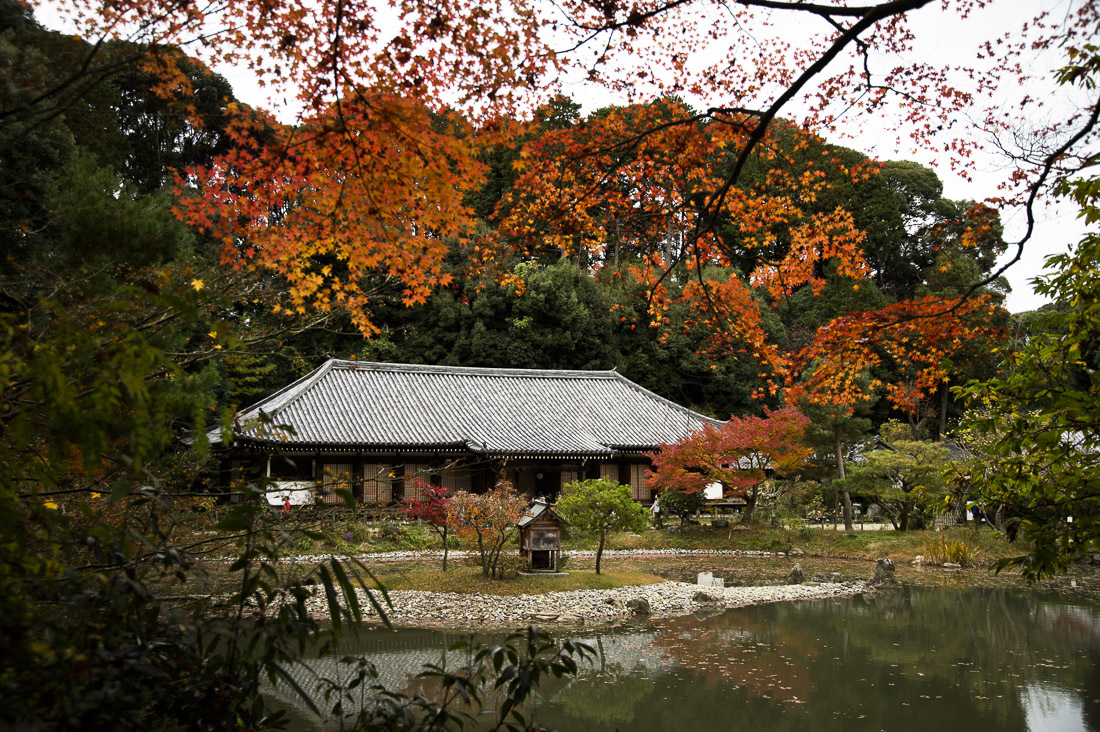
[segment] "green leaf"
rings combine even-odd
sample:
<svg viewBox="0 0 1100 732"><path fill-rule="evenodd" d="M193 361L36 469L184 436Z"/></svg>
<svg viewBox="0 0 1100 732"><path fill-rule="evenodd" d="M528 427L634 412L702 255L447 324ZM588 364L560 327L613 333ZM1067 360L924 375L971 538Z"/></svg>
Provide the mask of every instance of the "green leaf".
<svg viewBox="0 0 1100 732"><path fill-rule="evenodd" d="M342 611L332 576L325 565L320 565L317 570L324 590L329 612L330 618L334 631L339 632L342 628Z"/></svg>

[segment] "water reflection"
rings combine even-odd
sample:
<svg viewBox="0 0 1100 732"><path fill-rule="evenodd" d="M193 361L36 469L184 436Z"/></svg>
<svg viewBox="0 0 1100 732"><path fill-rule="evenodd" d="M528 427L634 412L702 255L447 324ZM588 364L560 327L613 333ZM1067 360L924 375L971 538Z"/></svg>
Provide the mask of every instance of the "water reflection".
<svg viewBox="0 0 1100 732"><path fill-rule="evenodd" d="M1100 730L1100 611L1094 606L1069 605L1030 594L999 590L905 589L867 601L856 597L745 608L709 616L665 619L576 634L599 650L601 658L576 679L543 687L536 711L540 723L561 729L622 730L716 729L742 724L772 730L953 730ZM373 660L389 688L410 693L432 692L416 675L423 662L461 664L463 659L444 655L451 636L433 631L410 631L366 634L341 652L365 655Z"/></svg>

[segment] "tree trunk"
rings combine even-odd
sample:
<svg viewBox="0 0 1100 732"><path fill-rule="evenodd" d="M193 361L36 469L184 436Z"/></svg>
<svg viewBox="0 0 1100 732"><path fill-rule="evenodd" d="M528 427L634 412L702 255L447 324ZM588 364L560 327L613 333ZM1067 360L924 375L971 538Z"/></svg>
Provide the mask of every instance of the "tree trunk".
<svg viewBox="0 0 1100 732"><path fill-rule="evenodd" d="M492 538L493 542L490 546L490 560L489 564L490 572L491 579L502 579L502 574L499 567L499 562L500 554L507 540L508 535L501 533L496 533Z"/></svg>
<svg viewBox="0 0 1100 732"><path fill-rule="evenodd" d="M834 427L834 452L836 460L837 470L837 475L840 480L844 480L846 476L843 458L843 449L839 427ZM841 496L843 503L843 514L845 529L847 531L853 531L853 525L852 504L849 491L845 487L842 491Z"/></svg>
<svg viewBox="0 0 1100 732"><path fill-rule="evenodd" d="M746 491L745 496L746 506L742 517L741 522L746 524L751 522L757 498L757 488L755 485L748 491Z"/></svg>
<svg viewBox="0 0 1100 732"><path fill-rule="evenodd" d="M478 535L478 546L481 559L483 578L490 578L489 571L488 557L484 545L484 540L480 532Z"/></svg>
<svg viewBox="0 0 1100 732"><path fill-rule="evenodd" d="M596 560L595 571L598 576L601 572L601 564L602 554L605 543L606 531L601 531L598 549L597 551Z"/></svg>
<svg viewBox="0 0 1100 732"><path fill-rule="evenodd" d="M897 529L901 531L908 531L909 517L912 505L910 501L906 500L902 500L900 503L899 517Z"/></svg>
<svg viewBox="0 0 1100 732"><path fill-rule="evenodd" d="M445 525L442 532L443 550L442 571L447 572L448 552L448 527Z"/></svg>

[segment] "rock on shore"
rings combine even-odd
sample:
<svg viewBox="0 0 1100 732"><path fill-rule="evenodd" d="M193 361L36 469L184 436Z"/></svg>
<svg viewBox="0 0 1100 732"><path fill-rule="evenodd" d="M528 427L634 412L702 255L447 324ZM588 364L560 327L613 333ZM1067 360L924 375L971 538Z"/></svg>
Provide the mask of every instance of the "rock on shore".
<svg viewBox="0 0 1100 732"><path fill-rule="evenodd" d="M598 624L634 614L629 606L638 607L637 600L645 600L653 616L674 616L690 614L701 609L726 608L855 594L864 590L863 583L707 588L707 603L695 598L700 589L699 585L671 581L650 585L632 586L607 590L583 590L532 595L504 596L407 590L388 593L393 606L386 614L395 625L457 627L504 627L531 624L575 625ZM322 594L310 599L310 612L319 617L327 617L327 607ZM367 621L378 618L361 590L360 601Z"/></svg>

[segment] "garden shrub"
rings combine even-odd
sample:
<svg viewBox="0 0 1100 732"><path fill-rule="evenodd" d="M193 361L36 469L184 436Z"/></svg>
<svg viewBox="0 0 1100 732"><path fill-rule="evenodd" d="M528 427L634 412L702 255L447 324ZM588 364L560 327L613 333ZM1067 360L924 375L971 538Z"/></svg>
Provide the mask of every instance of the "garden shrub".
<svg viewBox="0 0 1100 732"><path fill-rule="evenodd" d="M496 565L497 579L506 580L514 579L518 576L520 571L524 571L527 567L527 563L525 558L518 554L507 553L500 556L497 560Z"/></svg>
<svg viewBox="0 0 1100 732"><path fill-rule="evenodd" d="M930 563L937 564L953 563L965 567L974 566L977 553L976 549L964 541L951 539L941 535L937 538L928 541L925 548L925 557Z"/></svg>

